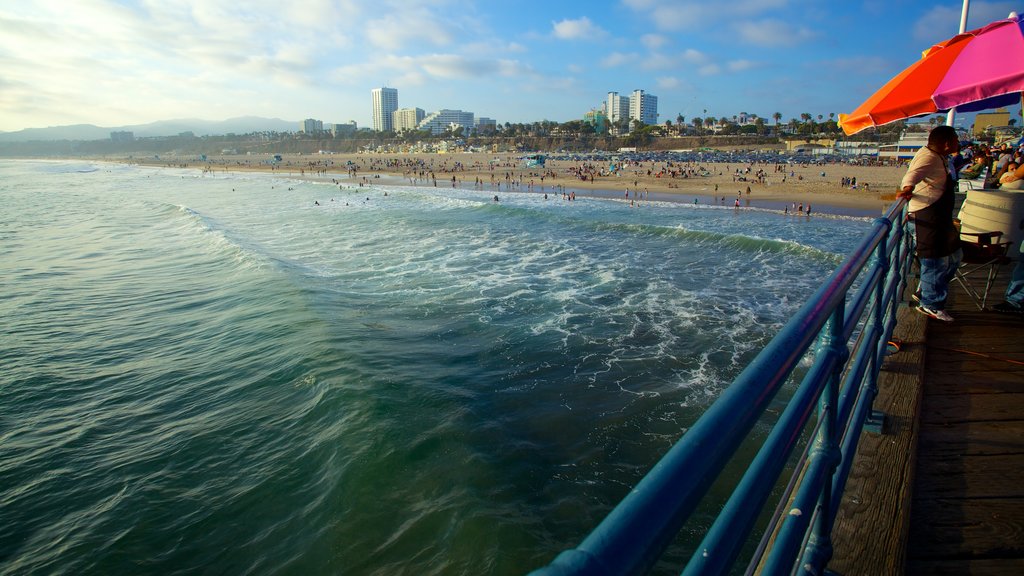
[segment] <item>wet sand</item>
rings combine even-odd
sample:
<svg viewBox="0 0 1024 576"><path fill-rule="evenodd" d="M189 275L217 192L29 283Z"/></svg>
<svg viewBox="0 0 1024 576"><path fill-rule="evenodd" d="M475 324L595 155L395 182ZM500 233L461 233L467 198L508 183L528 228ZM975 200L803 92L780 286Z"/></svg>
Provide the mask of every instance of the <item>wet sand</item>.
<svg viewBox="0 0 1024 576"><path fill-rule="evenodd" d="M188 167L212 172L231 171L260 171L286 176L334 181L346 185L401 185L473 188L495 193L526 192L604 197L645 201L670 201L733 206L738 198L741 205L783 210L811 206L814 212L865 215L880 215L892 202L906 167L886 166L867 166L840 163L799 165L764 163L681 163L651 162L627 163L612 171L609 160L548 160L544 167L526 167L520 155L507 153L487 154L483 153L425 154L305 154L283 155L280 162L273 162L270 156L219 156L200 161L190 158L131 159L133 163L152 166ZM849 184L855 178L856 188Z"/></svg>

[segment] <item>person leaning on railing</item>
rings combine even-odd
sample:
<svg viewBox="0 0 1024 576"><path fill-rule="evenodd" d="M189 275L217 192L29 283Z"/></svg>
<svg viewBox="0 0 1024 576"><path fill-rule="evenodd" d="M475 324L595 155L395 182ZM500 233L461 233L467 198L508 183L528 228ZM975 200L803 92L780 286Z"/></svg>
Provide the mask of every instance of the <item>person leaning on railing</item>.
<svg viewBox="0 0 1024 576"><path fill-rule="evenodd" d="M959 150L959 140L955 129L950 126L938 126L929 133L928 143L915 154L902 181L899 196L908 200L910 216L914 223L917 255L920 263L920 284L914 296L919 302L917 310L923 314L944 322L952 322L953 318L944 310L949 286L962 258L962 252L959 245L959 234L953 222L954 194L955 183L950 172L948 156Z"/></svg>

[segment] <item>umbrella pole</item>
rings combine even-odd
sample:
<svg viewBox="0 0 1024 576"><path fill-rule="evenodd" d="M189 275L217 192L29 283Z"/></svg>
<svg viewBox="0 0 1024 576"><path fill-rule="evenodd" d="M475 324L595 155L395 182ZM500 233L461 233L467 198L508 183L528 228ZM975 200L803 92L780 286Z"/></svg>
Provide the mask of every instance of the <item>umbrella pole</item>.
<svg viewBox="0 0 1024 576"><path fill-rule="evenodd" d="M963 34L966 30L966 26L969 9L969 0L963 0L962 12L959 27L959 34ZM950 109L947 115L946 125L953 126L955 115L955 107Z"/></svg>

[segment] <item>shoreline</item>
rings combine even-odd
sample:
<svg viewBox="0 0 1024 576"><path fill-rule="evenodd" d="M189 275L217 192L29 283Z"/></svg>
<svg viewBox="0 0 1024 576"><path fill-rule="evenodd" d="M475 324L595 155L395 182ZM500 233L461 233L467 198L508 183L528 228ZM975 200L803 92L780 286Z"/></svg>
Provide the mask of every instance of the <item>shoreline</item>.
<svg viewBox="0 0 1024 576"><path fill-rule="evenodd" d="M854 163L798 164L648 161L623 163L612 169L601 160L548 160L544 167L525 167L518 155L504 153L402 154L378 154L282 155L281 160L240 156L216 156L197 161L195 157L102 159L107 161L151 167L189 168L215 174L219 172L258 172L339 184L452 187L498 194L511 192L560 194L565 193L621 200L661 201L733 207L738 198L741 206L796 212L800 206L813 206L813 213L861 216L880 216L894 200L895 190L906 169L902 166L866 166Z"/></svg>

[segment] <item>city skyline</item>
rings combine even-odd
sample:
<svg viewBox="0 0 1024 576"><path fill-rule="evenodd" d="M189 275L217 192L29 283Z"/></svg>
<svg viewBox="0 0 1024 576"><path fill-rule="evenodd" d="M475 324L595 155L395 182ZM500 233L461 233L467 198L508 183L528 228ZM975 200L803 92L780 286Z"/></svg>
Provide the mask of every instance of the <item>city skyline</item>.
<svg viewBox="0 0 1024 576"><path fill-rule="evenodd" d="M824 3L814 0L738 0L726 11L699 1L620 0L510 3L463 0L310 0L285 9L267 0L229 7L203 1L31 0L0 8L0 58L6 71L0 83L0 131L80 124L120 126L178 118L223 119L246 116L290 119L317 118L329 123L356 121L361 128L374 126L366 94L377 86L401 87L401 107L468 110L501 122L571 121L604 104L610 91L627 96L638 88L657 95L658 122L692 117L730 117L746 112L770 119L777 111L786 119L849 112L928 47L955 34L963 1ZM1016 3L974 1L971 5L968 29L1008 16Z"/></svg>

